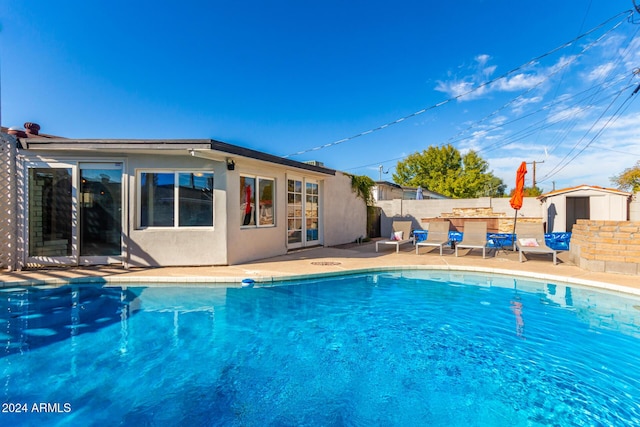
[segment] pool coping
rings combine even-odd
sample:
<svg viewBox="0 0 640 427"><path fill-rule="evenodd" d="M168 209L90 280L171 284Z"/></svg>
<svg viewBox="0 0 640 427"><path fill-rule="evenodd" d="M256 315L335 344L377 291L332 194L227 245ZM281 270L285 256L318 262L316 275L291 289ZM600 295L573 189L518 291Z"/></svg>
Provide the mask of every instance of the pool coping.
<svg viewBox="0 0 640 427"><path fill-rule="evenodd" d="M0 289L5 290L9 288L35 286L62 286L76 284L92 284L108 286L116 286L127 285L131 286L148 285L159 287L175 286L190 287L194 285L205 285L209 287L230 288L238 288L243 286L243 280L247 279L258 285L276 285L290 282L350 275L389 272L414 271L432 271L474 273L480 273L492 276L505 276L537 281L550 281L556 284L575 285L602 290L606 290L629 295L640 296L640 289L627 286L576 277L527 271L526 272L508 269L474 266L442 265L404 265L390 266L384 266L347 269L317 273L273 275L258 275L254 277L220 276L143 276L130 275L118 276L85 276L62 278L58 277L54 278L25 279L17 281L0 282Z"/></svg>

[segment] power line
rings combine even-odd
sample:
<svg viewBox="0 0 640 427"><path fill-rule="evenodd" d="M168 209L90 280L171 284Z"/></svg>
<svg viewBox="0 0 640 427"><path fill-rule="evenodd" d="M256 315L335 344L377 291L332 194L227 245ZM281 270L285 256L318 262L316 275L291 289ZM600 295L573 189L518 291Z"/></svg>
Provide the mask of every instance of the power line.
<svg viewBox="0 0 640 427"><path fill-rule="evenodd" d="M566 117L559 114L555 120L541 119L530 125L525 127L508 137L504 138L499 141L477 150L478 153L484 152L486 153L494 151L519 140L521 140L543 129L546 129L564 121ZM574 103L567 105L566 110L570 110L576 106L580 105L584 99L578 97L581 95L589 95L590 92L599 87L593 86L578 93L574 94L569 97L552 102L524 115L503 123L483 130L488 133L496 130L505 128L509 125L543 112L547 111L551 108L572 99L577 99ZM378 161L346 169L345 171L355 170L375 166L381 164L405 159L408 155ZM589 104L580 108L584 110L591 108L608 99L608 96L598 100L594 100ZM609 88L626 79L620 78L600 84ZM473 137L475 135L471 135L452 140L447 140L448 143L456 143ZM622 88L622 92L634 86L629 84ZM615 96L617 92L610 96Z"/></svg>
<svg viewBox="0 0 640 427"><path fill-rule="evenodd" d="M636 153L629 152L618 150L612 149L605 147L600 147L602 146L598 147L599 150L608 151L609 151L626 155L631 156L640 157L640 154Z"/></svg>
<svg viewBox="0 0 640 427"><path fill-rule="evenodd" d="M603 34L594 41L583 48L579 54L574 56L547 76L540 82L533 87L522 93L505 104L479 121L471 125L466 129L455 136L458 136L473 129L491 117L494 116L507 107L515 103L516 101L540 86L545 81L549 80L549 78L563 70L576 61L579 57L583 55L590 49L601 41L607 35L619 26L623 22L618 22L615 26ZM524 118L548 109L555 104L559 104L580 94L585 93L594 88L600 89L590 97L594 98L599 93L606 82L603 77L602 82L599 86L594 86L584 91L565 99L561 99L551 104L547 104L538 110L513 120L507 124ZM507 145L507 142L503 141L492 144L497 148ZM574 125L567 124L566 128L566 132L575 125L576 119L573 120ZM493 151L488 146L477 151ZM551 151L555 150L562 140L561 138L554 146ZM540 130L550 126L545 126L538 129ZM535 131L526 135L531 136ZM504 122L499 128L505 126ZM515 135L510 138L514 139ZM452 140L451 137L448 142ZM489 129L488 132L493 129Z"/></svg>
<svg viewBox="0 0 640 427"><path fill-rule="evenodd" d="M519 131L512 135L488 146L478 149L477 152L490 152L501 148L518 140L523 139L542 129L545 129L563 121L566 117L560 117L551 121L545 118L519 130ZM556 105L562 104L568 100L577 99L574 103L568 105L567 110L579 105L583 100L582 98L576 99L581 95L587 95L597 87L593 86L563 99L552 102L524 115L498 125L493 126L483 130L489 132L507 127L509 125L548 110ZM344 171L355 170L368 167L377 166L381 163L386 163L405 159L408 155L378 161L346 169ZM618 83L627 79L617 78L616 79L602 84L606 84L606 88L613 87ZM590 104L584 107L583 109L594 107L606 99L606 97L600 100L595 100ZM456 143L473 137L473 135L452 140L450 139L446 142ZM621 90L626 90L634 86L628 85Z"/></svg>
<svg viewBox="0 0 640 427"><path fill-rule="evenodd" d="M495 83L518 71L528 66L569 46L599 29L620 16L624 15L628 17L634 12L627 10L612 17L588 31L561 45L495 78L484 82L465 92L400 118L396 120L346 138L319 146L289 154L282 157L286 158L324 149L379 131L419 115L457 100ZM621 24L619 22L616 26Z"/></svg>
<svg viewBox="0 0 640 427"><path fill-rule="evenodd" d="M379 165L383 163L388 163L388 162L401 160L407 157L408 156L403 156L399 157L396 157L396 158L379 161L365 165L363 165L346 169L344 170L346 171L359 169L374 166Z"/></svg>
<svg viewBox="0 0 640 427"><path fill-rule="evenodd" d="M607 76L609 75L630 55L632 43L640 30L640 26L631 37L630 35L629 41L626 45L626 48L620 54L616 53L615 61L616 66L611 68ZM574 128L577 123L577 117L571 122L567 122L564 135L558 135L556 140L557 142L552 146L550 151L553 153L567 137L570 130ZM602 77L600 80L601 84L596 92L590 97L594 105L596 102L596 97L602 93L606 89L611 86L605 87L606 77ZM620 91L626 91L628 87L624 87ZM621 79L620 82L626 77L626 73Z"/></svg>
<svg viewBox="0 0 640 427"><path fill-rule="evenodd" d="M576 159L581 154L596 140L600 137L606 128L616 120L622 113L624 109L628 108L628 103L632 98L634 93L630 94L602 126L586 145L571 158L566 163L562 164L567 157L573 152L584 139L593 129L597 123L601 120L609 109L613 106L615 102L622 93L622 91L620 91L598 118L585 134L555 167L540 180L541 183L557 174Z"/></svg>
<svg viewBox="0 0 640 427"><path fill-rule="evenodd" d="M600 99L591 101L593 102L584 106L580 106L581 99L575 103L569 105L563 110L558 112L555 119L543 118L534 123L519 130L515 133L492 144L486 147L479 149L478 152L489 152L493 151L530 136L541 130L550 128L560 123L566 122L567 115L562 112L572 112L574 108L580 108L579 112L575 112L575 116L597 106L601 102L607 100L609 96ZM552 151L566 138L566 133L575 126L577 119L573 118L570 122L574 123L566 126L562 136L559 137L559 141L553 146ZM530 116L548 110L549 108L545 106L528 115ZM628 85L620 90L621 93L632 86ZM617 92L610 96L615 96Z"/></svg>

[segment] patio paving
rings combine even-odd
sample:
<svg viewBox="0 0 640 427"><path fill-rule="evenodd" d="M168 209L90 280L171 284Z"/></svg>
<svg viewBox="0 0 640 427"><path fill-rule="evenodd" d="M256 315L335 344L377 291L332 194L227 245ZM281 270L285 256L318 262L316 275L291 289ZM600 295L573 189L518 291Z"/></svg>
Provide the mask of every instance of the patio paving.
<svg viewBox="0 0 640 427"><path fill-rule="evenodd" d="M619 274L590 272L576 266L568 260L569 252L558 252L558 265L554 266L549 255L529 255L527 261L519 263L517 252L488 250L486 259L482 258L481 250L459 250L459 257L455 257L453 249L445 248L442 258L436 248L420 247L420 254L415 255L415 247L411 244L401 245L399 254L395 252L395 247L382 247L376 254L374 241L358 245L354 244L337 247L319 247L294 251L284 255L238 265L225 266L139 268L124 269L121 265L94 267L66 268L50 268L8 272L0 272L0 286L11 286L23 284L63 284L73 281L85 280L98 282L159 284L178 283L231 283L240 286L242 280L248 278L261 282L311 276L388 268L418 268L442 270L480 272L491 274L510 274L536 279L593 286L640 295L640 277Z"/></svg>

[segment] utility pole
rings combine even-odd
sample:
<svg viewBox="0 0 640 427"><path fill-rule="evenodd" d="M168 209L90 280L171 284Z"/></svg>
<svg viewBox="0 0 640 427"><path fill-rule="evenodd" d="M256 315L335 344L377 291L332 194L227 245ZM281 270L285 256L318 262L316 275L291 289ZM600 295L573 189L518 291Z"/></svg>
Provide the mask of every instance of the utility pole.
<svg viewBox="0 0 640 427"><path fill-rule="evenodd" d="M544 161L532 161L534 162L529 162L526 164L532 164L533 166L533 171L532 175L533 181L533 188L536 188L536 164L544 163Z"/></svg>
<svg viewBox="0 0 640 427"><path fill-rule="evenodd" d="M383 169L383 165L379 165L379 180L382 181L382 176L383 174L387 174L389 171L390 170L384 171Z"/></svg>

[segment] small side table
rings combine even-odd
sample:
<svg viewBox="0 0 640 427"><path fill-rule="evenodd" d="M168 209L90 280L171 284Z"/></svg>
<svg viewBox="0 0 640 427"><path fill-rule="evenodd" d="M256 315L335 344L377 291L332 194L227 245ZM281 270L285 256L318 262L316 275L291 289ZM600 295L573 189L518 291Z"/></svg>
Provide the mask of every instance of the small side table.
<svg viewBox="0 0 640 427"><path fill-rule="evenodd" d="M501 250L504 254L508 254L505 244L508 239L508 236L504 235L496 234L491 234L490 233L489 238L493 240L495 249L496 249L496 254L500 252Z"/></svg>

